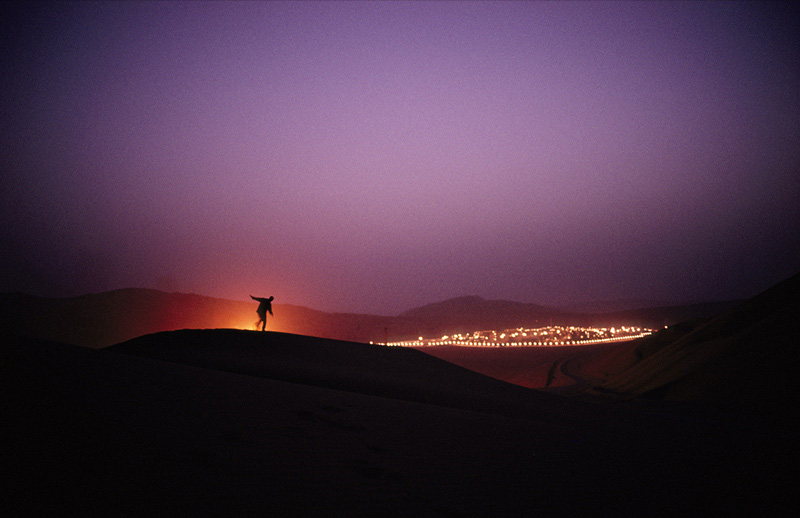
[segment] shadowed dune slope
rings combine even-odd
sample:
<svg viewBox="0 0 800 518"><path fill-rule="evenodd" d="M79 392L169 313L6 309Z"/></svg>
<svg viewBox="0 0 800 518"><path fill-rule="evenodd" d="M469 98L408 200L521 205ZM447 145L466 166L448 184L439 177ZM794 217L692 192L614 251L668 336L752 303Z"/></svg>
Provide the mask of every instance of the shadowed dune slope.
<svg viewBox="0 0 800 518"><path fill-rule="evenodd" d="M656 399L705 402L723 406L740 407L768 412L782 408L796 408L798 400L795 380L800 371L800 273L755 297L697 327L678 339L666 342L643 342L637 351L639 360L599 385L600 391L629 396L643 396Z"/></svg>
<svg viewBox="0 0 800 518"><path fill-rule="evenodd" d="M396 399L505 415L520 415L535 409L538 414L563 413L563 402L552 396L509 384L452 364L410 348L388 347L281 333L217 329L207 330L184 330L158 333L141 337L110 347L109 351L216 370Z"/></svg>
<svg viewBox="0 0 800 518"><path fill-rule="evenodd" d="M795 492L782 474L797 467L785 460L785 434L687 416L583 402L513 386L454 366L416 351L282 334L224 330L188 330L158 333L99 350L13 337L4 340L0 397L13 447L6 471L14 476L11 515L54 515L69 509L80 514L149 515L161 512L199 516L431 516L636 515L652 510L674 515L748 510L775 514Z"/></svg>

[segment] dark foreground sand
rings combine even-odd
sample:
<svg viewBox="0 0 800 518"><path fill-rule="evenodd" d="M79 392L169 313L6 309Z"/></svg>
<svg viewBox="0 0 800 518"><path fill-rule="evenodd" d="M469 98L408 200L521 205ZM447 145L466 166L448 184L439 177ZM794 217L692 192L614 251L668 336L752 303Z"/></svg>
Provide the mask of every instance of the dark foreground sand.
<svg viewBox="0 0 800 518"><path fill-rule="evenodd" d="M3 405L6 429L12 431L4 446L4 471L11 476L13 497L4 503L17 515L175 512L184 515L468 516L601 515L699 515L713 511L741 511L778 515L796 512L793 480L798 473L789 434L763 426L702 419L664 412L576 401L500 382L410 349L388 348L281 334L226 330L159 332L102 351L8 337L3 348Z"/></svg>

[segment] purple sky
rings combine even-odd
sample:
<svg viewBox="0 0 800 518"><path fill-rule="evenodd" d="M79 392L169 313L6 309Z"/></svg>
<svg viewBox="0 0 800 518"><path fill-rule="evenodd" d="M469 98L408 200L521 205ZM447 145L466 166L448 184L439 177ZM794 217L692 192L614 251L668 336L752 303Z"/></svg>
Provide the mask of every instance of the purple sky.
<svg viewBox="0 0 800 518"><path fill-rule="evenodd" d="M251 293L318 309L389 314L455 296L470 295L546 304L626 298L695 301L749 297L800 270L800 58L798 10L782 4L588 2L172 3L84 3L3 7L2 77L0 290L60 297L126 287L147 287L244 300Z"/></svg>

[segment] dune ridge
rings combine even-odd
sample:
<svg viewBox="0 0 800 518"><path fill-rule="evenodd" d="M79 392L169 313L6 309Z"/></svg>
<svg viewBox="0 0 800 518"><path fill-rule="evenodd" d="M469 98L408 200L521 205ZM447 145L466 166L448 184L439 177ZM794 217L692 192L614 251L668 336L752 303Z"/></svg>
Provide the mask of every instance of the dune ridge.
<svg viewBox="0 0 800 518"><path fill-rule="evenodd" d="M205 515L267 513L294 516L322 515L481 516L503 514L635 513L652 508L675 514L741 509L773 510L787 499L783 486L761 468L783 466L784 435L725 422L637 408L602 405L529 390L471 372L416 351L285 334L222 329L161 332L98 350L15 337L7 339L3 392L15 447L10 469L17 476L13 504L24 512L52 512L67 507L81 511L142 514L160 511Z"/></svg>
<svg viewBox="0 0 800 518"><path fill-rule="evenodd" d="M407 348L388 347L274 332L261 333L252 331L214 329L210 330L181 330L147 335L110 347L110 351L217 370L360 393L494 413L499 413L502 399L510 399L517 389L499 381ZM486 387L503 392L503 397L491 397Z"/></svg>

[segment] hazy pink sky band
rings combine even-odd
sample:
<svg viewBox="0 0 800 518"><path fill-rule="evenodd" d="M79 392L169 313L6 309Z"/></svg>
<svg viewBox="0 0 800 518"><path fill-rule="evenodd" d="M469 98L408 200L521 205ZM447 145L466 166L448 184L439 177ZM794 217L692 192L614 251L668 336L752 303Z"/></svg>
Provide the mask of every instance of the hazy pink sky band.
<svg viewBox="0 0 800 518"><path fill-rule="evenodd" d="M7 6L3 64L2 243L2 290L61 296L132 286L149 287L243 300L251 293L320 309L394 314L414 306L465 294L547 304L603 299L708 300L747 297L800 270L800 69L797 8L770 3L546 2L77 3Z"/></svg>

